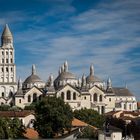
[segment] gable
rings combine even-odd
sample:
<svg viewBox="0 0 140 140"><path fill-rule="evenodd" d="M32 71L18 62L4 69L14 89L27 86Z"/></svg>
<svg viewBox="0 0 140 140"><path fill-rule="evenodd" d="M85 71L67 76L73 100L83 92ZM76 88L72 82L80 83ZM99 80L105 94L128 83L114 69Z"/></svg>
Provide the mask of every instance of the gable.
<svg viewBox="0 0 140 140"><path fill-rule="evenodd" d="M94 94L95 93L104 95L105 93L100 89L96 86L93 86L93 87L89 89L89 93L92 94Z"/></svg>
<svg viewBox="0 0 140 140"><path fill-rule="evenodd" d="M81 94L77 89L68 84L63 87L58 91L57 90L57 94L62 93L60 92L65 92L69 90L69 91L79 93L77 94Z"/></svg>
<svg viewBox="0 0 140 140"><path fill-rule="evenodd" d="M32 95L35 93L38 95L42 95L44 93L42 92L36 87L33 87L25 93L25 96Z"/></svg>

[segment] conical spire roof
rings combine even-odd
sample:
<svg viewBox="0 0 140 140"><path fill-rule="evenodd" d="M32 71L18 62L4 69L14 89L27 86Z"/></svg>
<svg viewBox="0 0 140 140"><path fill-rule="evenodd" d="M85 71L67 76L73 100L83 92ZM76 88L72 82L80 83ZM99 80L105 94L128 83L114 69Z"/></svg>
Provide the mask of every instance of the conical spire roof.
<svg viewBox="0 0 140 140"><path fill-rule="evenodd" d="M3 31L2 36L3 37L12 37L12 34L8 26L8 24L6 24Z"/></svg>

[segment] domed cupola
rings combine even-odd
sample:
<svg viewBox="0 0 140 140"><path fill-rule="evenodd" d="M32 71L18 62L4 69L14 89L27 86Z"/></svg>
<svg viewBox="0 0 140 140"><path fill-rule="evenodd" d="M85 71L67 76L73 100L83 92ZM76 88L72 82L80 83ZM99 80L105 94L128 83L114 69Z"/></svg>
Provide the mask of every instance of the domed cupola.
<svg viewBox="0 0 140 140"><path fill-rule="evenodd" d="M40 78L37 74L36 76L36 70L35 65L32 65L32 74L28 77L26 79L23 84L23 89L33 88L31 87L35 86L39 88L43 88L45 85L45 84Z"/></svg>
<svg viewBox="0 0 140 140"><path fill-rule="evenodd" d="M96 85L100 87L101 87L103 83L98 77L94 75L94 68L92 64L90 67L90 74L86 77L86 81L87 85L91 86L90 87L94 85Z"/></svg>
<svg viewBox="0 0 140 140"><path fill-rule="evenodd" d="M64 64L64 66L63 64L61 68L60 68L58 77L56 78L54 82L56 88L57 87L58 89L59 86L63 86L68 83L74 86L76 86L78 82L78 81L75 75L72 73L68 71L68 65L67 60Z"/></svg>

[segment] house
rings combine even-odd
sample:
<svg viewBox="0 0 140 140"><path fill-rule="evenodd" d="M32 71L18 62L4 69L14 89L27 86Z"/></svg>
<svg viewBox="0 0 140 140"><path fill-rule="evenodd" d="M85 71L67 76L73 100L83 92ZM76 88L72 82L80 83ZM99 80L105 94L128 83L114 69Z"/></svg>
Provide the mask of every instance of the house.
<svg viewBox="0 0 140 140"><path fill-rule="evenodd" d="M22 110L24 111L0 111L0 117L4 117L11 118L12 119L16 117L20 120L21 120L24 126L27 127L33 127L33 122L35 119L34 112L32 111Z"/></svg>

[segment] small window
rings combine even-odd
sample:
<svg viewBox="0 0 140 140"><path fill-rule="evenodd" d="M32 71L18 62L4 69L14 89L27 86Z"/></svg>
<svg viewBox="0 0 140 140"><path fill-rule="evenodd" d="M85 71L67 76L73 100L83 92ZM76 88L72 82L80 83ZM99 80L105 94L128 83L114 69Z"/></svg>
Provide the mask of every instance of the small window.
<svg viewBox="0 0 140 140"><path fill-rule="evenodd" d="M124 110L126 110L126 104L124 104Z"/></svg>
<svg viewBox="0 0 140 140"><path fill-rule="evenodd" d="M76 92L74 92L73 95L73 100L76 100Z"/></svg>
<svg viewBox="0 0 140 140"><path fill-rule="evenodd" d="M86 101L86 96L84 98Z"/></svg>
<svg viewBox="0 0 140 140"><path fill-rule="evenodd" d="M4 92L2 92L2 97L4 97Z"/></svg>
<svg viewBox="0 0 140 140"><path fill-rule="evenodd" d="M21 99L19 99L19 103L21 103Z"/></svg>
<svg viewBox="0 0 140 140"><path fill-rule="evenodd" d="M35 92L33 95L33 102L36 102L37 100L37 94Z"/></svg>
<svg viewBox="0 0 140 140"><path fill-rule="evenodd" d="M131 108L131 104L129 104L129 108L131 111L132 106Z"/></svg>
<svg viewBox="0 0 140 140"><path fill-rule="evenodd" d="M32 96L28 95L28 102L31 102L31 97Z"/></svg>
<svg viewBox="0 0 140 140"><path fill-rule="evenodd" d="M13 59L11 59L11 63L13 63Z"/></svg>
<svg viewBox="0 0 140 140"><path fill-rule="evenodd" d="M2 59L2 63L4 63L4 59Z"/></svg>
<svg viewBox="0 0 140 140"><path fill-rule="evenodd" d="M64 101L64 92L61 93L61 97Z"/></svg>
<svg viewBox="0 0 140 140"><path fill-rule="evenodd" d="M97 101L97 94L95 92L93 99L93 101Z"/></svg>
<svg viewBox="0 0 140 140"><path fill-rule="evenodd" d="M110 103L111 102L111 98L109 98Z"/></svg>
<svg viewBox="0 0 140 140"><path fill-rule="evenodd" d="M6 72L8 72L8 67L6 67Z"/></svg>
<svg viewBox="0 0 140 140"><path fill-rule="evenodd" d="M13 68L11 68L11 72L13 72Z"/></svg>
<svg viewBox="0 0 140 140"><path fill-rule="evenodd" d="M4 69L2 67L1 71L4 72Z"/></svg>
<svg viewBox="0 0 140 140"><path fill-rule="evenodd" d="M9 53L12 55L12 52Z"/></svg>
<svg viewBox="0 0 140 140"><path fill-rule="evenodd" d="M2 55L4 55L4 52L2 50Z"/></svg>
<svg viewBox="0 0 140 140"><path fill-rule="evenodd" d="M102 102L102 95L99 96L99 101Z"/></svg>
<svg viewBox="0 0 140 140"><path fill-rule="evenodd" d="M6 55L8 55L8 52L6 52Z"/></svg>
<svg viewBox="0 0 140 140"><path fill-rule="evenodd" d="M67 100L71 100L71 93L68 89L67 94Z"/></svg>
<svg viewBox="0 0 140 140"><path fill-rule="evenodd" d="M8 59L6 59L6 63L8 63Z"/></svg>

